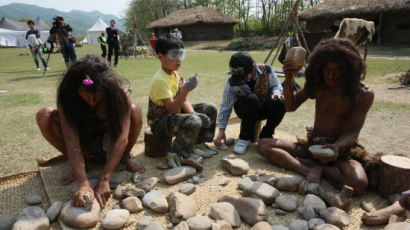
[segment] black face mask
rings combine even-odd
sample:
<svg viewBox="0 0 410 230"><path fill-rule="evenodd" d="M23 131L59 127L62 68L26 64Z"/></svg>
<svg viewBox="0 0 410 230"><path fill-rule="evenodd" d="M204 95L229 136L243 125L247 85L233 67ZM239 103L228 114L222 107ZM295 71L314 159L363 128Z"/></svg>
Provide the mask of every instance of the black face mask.
<svg viewBox="0 0 410 230"><path fill-rule="evenodd" d="M246 84L246 75L240 76L232 75L229 79L229 84L232 86L242 86Z"/></svg>

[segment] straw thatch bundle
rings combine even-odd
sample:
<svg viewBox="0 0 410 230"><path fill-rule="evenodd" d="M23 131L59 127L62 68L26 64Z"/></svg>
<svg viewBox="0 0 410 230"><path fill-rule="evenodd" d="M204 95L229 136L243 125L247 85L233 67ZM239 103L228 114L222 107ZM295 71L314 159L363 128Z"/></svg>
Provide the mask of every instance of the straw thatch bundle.
<svg viewBox="0 0 410 230"><path fill-rule="evenodd" d="M314 7L305 10L300 13L299 18L301 20L309 21L311 20L328 18L357 17L364 14L378 14L382 12L410 12L410 0L328 0Z"/></svg>
<svg viewBox="0 0 410 230"><path fill-rule="evenodd" d="M193 24L197 23L216 24L239 24L240 20L228 15L225 15L218 12L207 7L201 6L192 8L186 9L176 11L165 17L155 21L149 24L146 28L149 29L159 28L176 27L184 26Z"/></svg>

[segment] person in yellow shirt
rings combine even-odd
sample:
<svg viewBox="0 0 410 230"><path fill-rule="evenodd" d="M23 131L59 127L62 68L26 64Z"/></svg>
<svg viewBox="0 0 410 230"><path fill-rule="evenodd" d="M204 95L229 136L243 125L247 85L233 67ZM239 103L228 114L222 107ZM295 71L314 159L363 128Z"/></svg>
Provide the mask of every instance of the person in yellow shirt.
<svg viewBox="0 0 410 230"><path fill-rule="evenodd" d="M214 137L217 111L216 106L212 104L202 103L192 105L188 100L187 95L198 85L197 75L192 76L185 81L181 73L177 72L186 56L184 48L183 42L177 38L166 35L158 40L155 49L158 59L161 63L161 67L153 77L151 87L149 93L149 102L147 118L152 131L155 135L159 134L171 137L175 137L168 156L173 159L168 161L171 167L177 167L181 165L180 160L189 157L193 151L205 157L209 157L218 153L217 151L209 147L205 142L212 142Z"/></svg>

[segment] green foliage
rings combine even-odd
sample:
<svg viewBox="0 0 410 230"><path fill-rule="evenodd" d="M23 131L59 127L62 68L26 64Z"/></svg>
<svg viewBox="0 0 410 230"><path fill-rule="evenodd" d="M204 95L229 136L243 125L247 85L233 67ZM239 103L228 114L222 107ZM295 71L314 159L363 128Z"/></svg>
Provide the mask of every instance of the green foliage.
<svg viewBox="0 0 410 230"><path fill-rule="evenodd" d="M222 49L223 50L241 51L260 50L264 50L272 47L270 47L263 43L258 41L256 41L253 39L246 38L241 40L231 42L228 46Z"/></svg>

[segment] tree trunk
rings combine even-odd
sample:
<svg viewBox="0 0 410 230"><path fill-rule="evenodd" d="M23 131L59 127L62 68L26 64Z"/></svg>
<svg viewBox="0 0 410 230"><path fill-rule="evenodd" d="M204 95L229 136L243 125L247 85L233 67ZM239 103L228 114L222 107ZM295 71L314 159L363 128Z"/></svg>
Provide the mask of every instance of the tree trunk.
<svg viewBox="0 0 410 230"><path fill-rule="evenodd" d="M144 141L145 149L144 151L146 156L151 157L165 157L167 154L171 146L172 142L172 137L166 137L158 135L154 135L150 129L151 128L149 128L145 130L144 135Z"/></svg>
<svg viewBox="0 0 410 230"><path fill-rule="evenodd" d="M383 196L387 196L396 193L400 193L410 189L410 159L405 157L399 156L390 155L386 155L381 157L381 165L379 171L379 185L378 190Z"/></svg>

